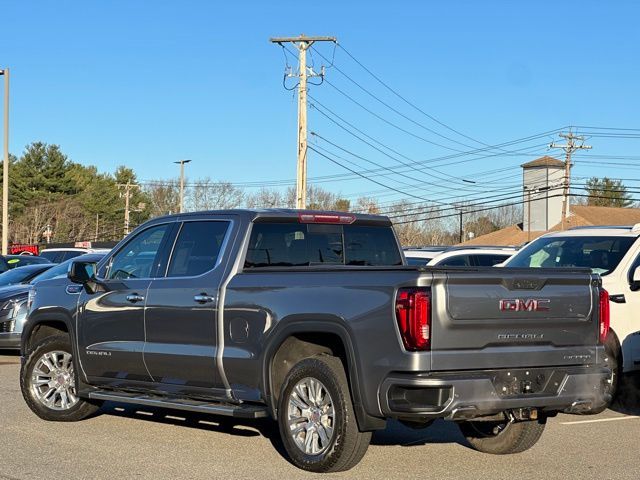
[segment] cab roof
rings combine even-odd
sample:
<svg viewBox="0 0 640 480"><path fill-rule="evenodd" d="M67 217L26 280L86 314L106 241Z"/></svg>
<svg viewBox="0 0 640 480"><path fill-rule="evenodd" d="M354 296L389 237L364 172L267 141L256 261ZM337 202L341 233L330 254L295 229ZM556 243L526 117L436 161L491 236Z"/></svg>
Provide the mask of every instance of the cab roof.
<svg viewBox="0 0 640 480"><path fill-rule="evenodd" d="M341 217L348 216L353 217L353 221L343 223L365 223L391 226L392 224L389 218L385 216L325 210L305 210L276 208L256 209L235 209L215 210L192 212L169 215L154 219L154 220L173 218L173 219L194 217L213 216L240 216L245 218L249 221L299 221L301 216L318 216ZM317 223L334 223L320 221Z"/></svg>

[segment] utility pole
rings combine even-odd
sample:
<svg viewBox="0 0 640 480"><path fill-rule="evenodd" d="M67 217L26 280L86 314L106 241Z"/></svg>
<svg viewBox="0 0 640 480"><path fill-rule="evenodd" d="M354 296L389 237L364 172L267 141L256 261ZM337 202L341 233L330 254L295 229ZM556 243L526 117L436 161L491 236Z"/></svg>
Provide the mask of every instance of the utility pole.
<svg viewBox="0 0 640 480"><path fill-rule="evenodd" d="M306 51L316 42L331 42L338 43L335 37L320 36L310 37L302 34L298 37L279 37L271 38L270 42L278 44L284 48L283 43L290 43L298 50L299 60L299 70L297 74L289 72L286 76L299 78L298 91L298 120L297 143L297 165L296 188L296 209L302 209L306 208L307 175L307 79L313 77L324 77L324 67L322 67L321 73L315 73L312 68L307 67L306 60Z"/></svg>
<svg viewBox="0 0 640 480"><path fill-rule="evenodd" d="M576 136L571 131L567 134L560 134L558 135L566 140L566 144L557 144L554 142L549 145L549 148L558 148L565 151L565 172L563 184L562 224L561 225L564 231L567 215L569 194L570 188L570 182L571 156L576 150L583 149L591 149L592 147L584 144L585 139L584 136Z"/></svg>
<svg viewBox="0 0 640 480"><path fill-rule="evenodd" d="M2 189L2 255L7 255L8 249L8 206L9 184L9 111L9 68L0 69L0 75L4 75L4 153L3 166Z"/></svg>
<svg viewBox="0 0 640 480"><path fill-rule="evenodd" d="M526 206L527 210L527 242L531 242L531 188L525 185L524 188L527 194Z"/></svg>
<svg viewBox="0 0 640 480"><path fill-rule="evenodd" d="M98 241L99 233L99 213L96 213L96 226L94 242L96 242Z"/></svg>
<svg viewBox="0 0 640 480"><path fill-rule="evenodd" d="M131 184L129 180L126 184L117 184L117 188L124 188L124 194L121 194L121 198L123 195L125 199L124 224L124 236L127 236L130 232L129 233L130 225L130 199L133 189L141 187L137 184Z"/></svg>
<svg viewBox="0 0 640 480"><path fill-rule="evenodd" d="M463 224L463 211L464 210L460 209L459 216L459 243L463 243L464 239Z"/></svg>
<svg viewBox="0 0 640 480"><path fill-rule="evenodd" d="M180 164L180 183L179 206L179 212L183 214L184 208L184 179L185 181L184 172L184 165L192 161L188 159L186 160L180 160L173 163Z"/></svg>

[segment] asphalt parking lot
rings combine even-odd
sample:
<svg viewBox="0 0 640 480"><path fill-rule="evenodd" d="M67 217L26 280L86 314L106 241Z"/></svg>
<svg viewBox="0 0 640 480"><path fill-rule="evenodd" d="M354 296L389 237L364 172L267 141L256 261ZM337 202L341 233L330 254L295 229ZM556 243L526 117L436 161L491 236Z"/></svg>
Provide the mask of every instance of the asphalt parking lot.
<svg viewBox="0 0 640 480"><path fill-rule="evenodd" d="M220 417L107 403L99 416L77 423L50 423L37 419L23 402L18 383L19 359L18 355L0 355L0 479L96 479L119 478L162 479L187 478L191 479L244 478L278 479L319 477L296 469L283 457L276 426L269 421L234 423L222 422ZM625 403L594 417L561 415L550 420L541 441L529 451L514 456L493 456L476 452L467 447L456 425L448 422L438 422L424 430L410 430L392 421L385 430L375 434L367 455L354 470L323 478L505 479L586 479L640 479L638 444L640 437L640 403L637 392L638 382L635 378L626 388Z"/></svg>

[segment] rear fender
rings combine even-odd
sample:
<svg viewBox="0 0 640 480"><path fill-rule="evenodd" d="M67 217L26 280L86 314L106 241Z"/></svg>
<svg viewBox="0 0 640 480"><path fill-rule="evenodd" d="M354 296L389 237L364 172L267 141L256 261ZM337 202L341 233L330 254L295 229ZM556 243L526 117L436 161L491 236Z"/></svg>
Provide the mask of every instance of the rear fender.
<svg viewBox="0 0 640 480"><path fill-rule="evenodd" d="M333 334L340 338L344 349L348 378L357 421L361 431L376 430L384 427L386 423L384 419L367 414L362 404L361 370L357 362L358 355L356 343L352 339L352 335L342 318L330 315L312 315L293 315L282 319L272 333L266 340L266 346L262 366L263 377L262 382L262 389L264 393L266 402L271 411L273 418L277 418L277 406L273 393L272 374L271 370L274 357L279 348L286 339L297 334L307 334L316 332L326 334Z"/></svg>

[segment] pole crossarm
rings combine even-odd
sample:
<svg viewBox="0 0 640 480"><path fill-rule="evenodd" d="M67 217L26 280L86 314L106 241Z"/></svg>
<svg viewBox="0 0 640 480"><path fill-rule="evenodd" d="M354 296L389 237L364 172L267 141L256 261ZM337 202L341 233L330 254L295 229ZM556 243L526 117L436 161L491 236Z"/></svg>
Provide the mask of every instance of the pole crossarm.
<svg viewBox="0 0 640 480"><path fill-rule="evenodd" d="M277 44L286 43L294 43L301 42L310 43L323 41L327 41L337 43L337 38L330 36L309 36L301 35L297 37L273 37L268 40L272 43L279 43Z"/></svg>

